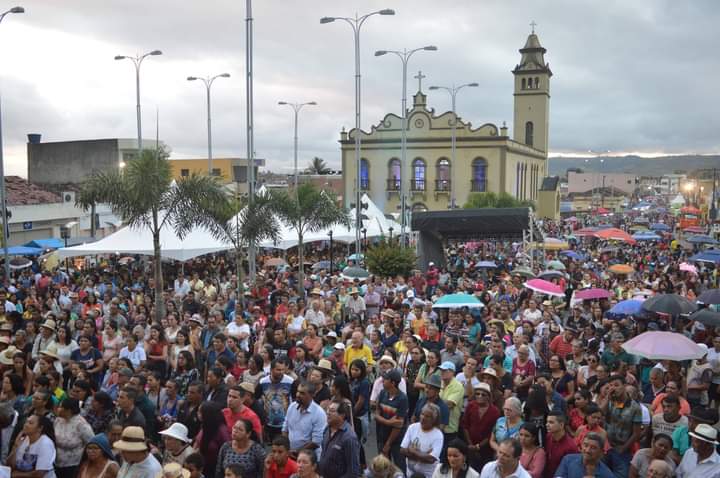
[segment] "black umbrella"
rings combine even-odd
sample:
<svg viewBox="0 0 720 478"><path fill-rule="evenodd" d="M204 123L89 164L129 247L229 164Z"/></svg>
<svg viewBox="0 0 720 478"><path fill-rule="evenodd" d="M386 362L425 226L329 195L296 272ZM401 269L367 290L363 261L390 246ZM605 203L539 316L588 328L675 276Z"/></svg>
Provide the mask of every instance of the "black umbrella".
<svg viewBox="0 0 720 478"><path fill-rule="evenodd" d="M696 321L709 326L714 327L720 326L720 313L713 311L709 309L702 309L696 312L695 312L689 316L689 319Z"/></svg>
<svg viewBox="0 0 720 478"><path fill-rule="evenodd" d="M704 292L698 297L697 302L707 305L716 305L720 304L720 289L711 289Z"/></svg>
<svg viewBox="0 0 720 478"><path fill-rule="evenodd" d="M686 298L675 294L663 294L651 297L644 302L642 308L647 311L666 314L673 316L676 316L684 314L689 314L697 310L697 305Z"/></svg>

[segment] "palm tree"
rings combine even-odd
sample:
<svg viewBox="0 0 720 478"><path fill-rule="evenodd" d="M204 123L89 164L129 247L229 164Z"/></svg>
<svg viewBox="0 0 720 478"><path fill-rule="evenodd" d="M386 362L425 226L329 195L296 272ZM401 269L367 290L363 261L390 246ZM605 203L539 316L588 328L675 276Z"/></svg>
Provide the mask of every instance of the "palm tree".
<svg viewBox="0 0 720 478"><path fill-rule="evenodd" d="M304 297L304 248L303 237L308 233L317 232L338 224L349 226L348 212L342 207L338 206L334 198L326 192L318 189L312 184L300 184L294 194L290 194L286 191L278 191L273 193L272 198L273 207L282 220L286 222L298 235L298 249L299 263L298 292Z"/></svg>
<svg viewBox="0 0 720 478"><path fill-rule="evenodd" d="M162 293L163 289L161 255L160 232L165 227L171 227L181 238L198 226L207 226L211 221L210 211L227 201L227 197L216 177L193 174L174 182L167 151L160 149L155 151L143 150L139 158L128 161L124 168L116 171L96 172L83 182L77 201L77 205L85 208L93 202L108 204L115 215L119 216L127 226L150 229L153 239L156 320L159 324L163 310Z"/></svg>
<svg viewBox="0 0 720 478"><path fill-rule="evenodd" d="M246 199L239 197L228 201L214 210L212 223L207 225L214 237L233 244L236 255L236 272L238 280L237 289L237 297L241 297L243 278L243 250L253 244L257 244L264 240L272 239L276 240L279 234L280 226L273 209L270 194L256 194L255 200L251 203Z"/></svg>
<svg viewBox="0 0 720 478"><path fill-rule="evenodd" d="M329 174L331 170L330 169L322 158L314 157L309 164L306 170L307 173L310 174L322 175Z"/></svg>

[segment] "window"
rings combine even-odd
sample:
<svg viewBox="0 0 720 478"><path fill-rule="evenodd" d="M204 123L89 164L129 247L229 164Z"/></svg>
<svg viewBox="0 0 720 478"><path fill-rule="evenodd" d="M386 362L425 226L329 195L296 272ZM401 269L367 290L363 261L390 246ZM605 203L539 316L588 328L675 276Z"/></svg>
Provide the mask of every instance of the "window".
<svg viewBox="0 0 720 478"><path fill-rule="evenodd" d="M437 163L436 168L436 191L449 191L451 183L450 164L449 160L446 158L440 158Z"/></svg>
<svg viewBox="0 0 720 478"><path fill-rule="evenodd" d="M361 190L369 190L369 164L366 158L362 158L360 164L360 182Z"/></svg>
<svg viewBox="0 0 720 478"><path fill-rule="evenodd" d="M525 123L525 144L529 146L533 146L534 140L533 142L534 127L533 123L529 121Z"/></svg>
<svg viewBox="0 0 720 478"><path fill-rule="evenodd" d="M521 89L526 89L526 80L524 77L521 81Z"/></svg>
<svg viewBox="0 0 720 478"><path fill-rule="evenodd" d="M180 177L188 177L189 175L189 169L181 169L180 175L182 176Z"/></svg>
<svg viewBox="0 0 720 478"><path fill-rule="evenodd" d="M399 191L401 188L401 161L397 158L392 158L388 164L388 178L387 191Z"/></svg>
<svg viewBox="0 0 720 478"><path fill-rule="evenodd" d="M416 191L425 191L426 167L424 160L420 158L416 158L412 163L413 173L411 183L411 190Z"/></svg>
<svg viewBox="0 0 720 478"><path fill-rule="evenodd" d="M216 176L217 177L221 176L221 169L219 168L213 168L212 171L212 176Z"/></svg>
<svg viewBox="0 0 720 478"><path fill-rule="evenodd" d="M480 158L476 158L472 163L472 177L471 190L474 192L486 192L487 170L487 163L484 159Z"/></svg>

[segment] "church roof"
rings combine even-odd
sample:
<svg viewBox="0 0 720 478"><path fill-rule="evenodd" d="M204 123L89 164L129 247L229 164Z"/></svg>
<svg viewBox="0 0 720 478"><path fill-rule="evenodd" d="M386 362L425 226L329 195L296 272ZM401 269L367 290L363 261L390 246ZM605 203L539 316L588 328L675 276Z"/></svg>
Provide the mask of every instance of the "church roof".
<svg viewBox="0 0 720 478"><path fill-rule="evenodd" d="M528 37L525 45L523 49L541 49L545 50L541 45L538 37L536 33L531 33Z"/></svg>
<svg viewBox="0 0 720 478"><path fill-rule="evenodd" d="M540 190L543 191L556 191L558 188L560 178L557 176L551 176L549 177L545 177L542 182Z"/></svg>
<svg viewBox="0 0 720 478"><path fill-rule="evenodd" d="M545 63L544 55L547 51L541 44L537 34L533 31L528 37L524 47L518 51L521 53L521 62L514 68L513 73L526 72L532 72L541 71L552 75L549 65Z"/></svg>

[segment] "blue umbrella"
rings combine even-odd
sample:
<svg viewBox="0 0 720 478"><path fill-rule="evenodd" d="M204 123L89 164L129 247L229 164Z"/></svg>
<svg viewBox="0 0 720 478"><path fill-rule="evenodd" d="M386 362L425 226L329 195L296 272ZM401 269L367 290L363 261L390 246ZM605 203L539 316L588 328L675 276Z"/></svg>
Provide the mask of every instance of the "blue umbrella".
<svg viewBox="0 0 720 478"><path fill-rule="evenodd" d="M646 232L642 233L636 233L631 237L637 241L654 241L661 240L661 237L651 232Z"/></svg>
<svg viewBox="0 0 720 478"><path fill-rule="evenodd" d="M654 223L649 226L651 230L660 231L669 231L672 229L667 224L661 223Z"/></svg>
<svg viewBox="0 0 720 478"><path fill-rule="evenodd" d="M688 259L691 261L696 262L705 262L709 263L720 264L720 250L713 249L707 250L694 255Z"/></svg>
<svg viewBox="0 0 720 478"><path fill-rule="evenodd" d="M642 309L642 301L630 299L619 302L608 311L608 313L616 316L635 315L640 313Z"/></svg>
<svg viewBox="0 0 720 478"><path fill-rule="evenodd" d="M480 261L474 266L477 268L484 268L493 269L497 268L497 264L495 262L491 261Z"/></svg>
<svg viewBox="0 0 720 478"><path fill-rule="evenodd" d="M355 253L348 256L348 260L357 261L358 259L360 260L364 260L364 254L359 254Z"/></svg>
<svg viewBox="0 0 720 478"><path fill-rule="evenodd" d="M687 242L695 244L712 244L714 245L719 244L717 240L710 236L706 235L698 234L700 235L694 235L687 238Z"/></svg>
<svg viewBox="0 0 720 478"><path fill-rule="evenodd" d="M564 250L566 251L561 251L560 254L575 260L579 261L584 259L584 256L575 251L571 250Z"/></svg>

